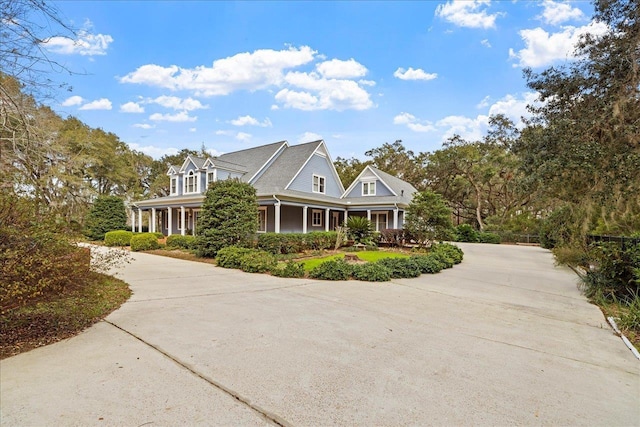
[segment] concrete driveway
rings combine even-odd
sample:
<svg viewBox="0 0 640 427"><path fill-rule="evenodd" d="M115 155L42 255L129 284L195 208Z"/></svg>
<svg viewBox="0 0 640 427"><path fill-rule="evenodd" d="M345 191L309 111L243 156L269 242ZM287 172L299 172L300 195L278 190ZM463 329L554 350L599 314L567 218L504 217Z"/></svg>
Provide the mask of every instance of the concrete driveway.
<svg viewBox="0 0 640 427"><path fill-rule="evenodd" d="M134 289L132 299L106 319L75 338L1 361L0 420L2 425L249 425L274 424L305 426L336 425L512 425L517 424L590 425L640 425L640 363L610 330L598 308L587 303L576 288L576 277L568 270L554 267L550 253L542 248L501 245L461 244L466 256L462 264L439 274L381 284L284 279L216 268L210 265L135 253L135 261L117 273Z"/></svg>

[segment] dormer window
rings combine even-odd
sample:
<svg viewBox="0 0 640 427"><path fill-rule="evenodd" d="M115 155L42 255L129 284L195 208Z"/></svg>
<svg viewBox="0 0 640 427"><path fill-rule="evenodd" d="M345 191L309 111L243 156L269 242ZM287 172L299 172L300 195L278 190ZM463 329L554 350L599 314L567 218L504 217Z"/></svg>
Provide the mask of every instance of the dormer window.
<svg viewBox="0 0 640 427"><path fill-rule="evenodd" d="M196 178L196 177L193 170L191 170L185 177L185 193L193 193L197 191Z"/></svg>
<svg viewBox="0 0 640 427"><path fill-rule="evenodd" d="M313 185L312 190L314 193L318 193L325 194L325 177L313 174Z"/></svg>
<svg viewBox="0 0 640 427"><path fill-rule="evenodd" d="M177 177L171 177L170 182L170 194L172 195L176 195L177 193Z"/></svg>
<svg viewBox="0 0 640 427"><path fill-rule="evenodd" d="M207 189L211 183L215 181L216 181L216 176L217 174L215 170L214 170L207 172Z"/></svg>
<svg viewBox="0 0 640 427"><path fill-rule="evenodd" d="M367 182L363 182L362 185L362 195L365 196L375 196L376 192L376 182L374 181L369 181Z"/></svg>

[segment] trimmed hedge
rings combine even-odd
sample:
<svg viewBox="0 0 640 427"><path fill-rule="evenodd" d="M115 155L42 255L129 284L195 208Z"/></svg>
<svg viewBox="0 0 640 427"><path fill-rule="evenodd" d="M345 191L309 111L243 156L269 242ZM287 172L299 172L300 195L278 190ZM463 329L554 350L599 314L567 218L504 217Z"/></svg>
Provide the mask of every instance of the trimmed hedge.
<svg viewBox="0 0 640 427"><path fill-rule="evenodd" d="M463 259L463 251L457 246L447 243L440 243L431 247L430 254L440 254L444 255L452 260L454 264L459 264Z"/></svg>
<svg viewBox="0 0 640 427"><path fill-rule="evenodd" d="M501 236L495 233L487 232L482 232L478 234L479 243L483 243L500 244L501 242Z"/></svg>
<svg viewBox="0 0 640 427"><path fill-rule="evenodd" d="M468 242L475 243L479 241L478 233L471 225L467 224L460 224L455 228L456 241L461 242Z"/></svg>
<svg viewBox="0 0 640 427"><path fill-rule="evenodd" d="M412 278L419 277L422 273L421 269L414 259L410 258L384 258L377 261L376 263L387 267L391 273L391 278Z"/></svg>
<svg viewBox="0 0 640 427"><path fill-rule="evenodd" d="M352 273L352 266L343 259L339 259L326 261L311 270L309 274L310 278L325 280L348 280Z"/></svg>
<svg viewBox="0 0 640 427"><path fill-rule="evenodd" d="M141 251L158 249L160 246L158 242L158 238L152 233L140 233L134 234L131 238L130 245L132 251Z"/></svg>
<svg viewBox="0 0 640 427"><path fill-rule="evenodd" d="M385 266L379 263L373 262L374 263L359 264L352 266L352 274L355 279L360 281L379 282L389 281L391 278L391 270Z"/></svg>
<svg viewBox="0 0 640 427"><path fill-rule="evenodd" d="M288 278L301 278L305 276L304 264L298 262L288 261L283 268L276 268L271 271L272 275L279 277Z"/></svg>
<svg viewBox="0 0 640 427"><path fill-rule="evenodd" d="M130 231L122 230L115 231L111 231L106 233L104 238L104 242L106 246L129 246L134 233Z"/></svg>
<svg viewBox="0 0 640 427"><path fill-rule="evenodd" d="M174 234L167 237L166 244L169 247L174 248L191 249L195 249L196 243L196 237L191 235L186 235Z"/></svg>
<svg viewBox="0 0 640 427"><path fill-rule="evenodd" d="M282 254L299 253L308 250L312 250L333 249L338 235L334 230L329 232L311 232L306 234L300 233L264 233L258 234L257 243L258 248L274 254Z"/></svg>
<svg viewBox="0 0 640 427"><path fill-rule="evenodd" d="M240 258L240 267L244 272L251 273L262 273L274 270L277 266L277 261L274 255L268 252L259 250L251 250Z"/></svg>
<svg viewBox="0 0 640 427"><path fill-rule="evenodd" d="M440 272L444 267L437 258L429 255L415 255L411 257L418 266L423 274L434 274Z"/></svg>
<svg viewBox="0 0 640 427"><path fill-rule="evenodd" d="M219 267L237 269L241 268L241 261L242 257L254 251L252 249L235 246L229 246L224 248L223 248L218 251L216 257L217 264Z"/></svg>

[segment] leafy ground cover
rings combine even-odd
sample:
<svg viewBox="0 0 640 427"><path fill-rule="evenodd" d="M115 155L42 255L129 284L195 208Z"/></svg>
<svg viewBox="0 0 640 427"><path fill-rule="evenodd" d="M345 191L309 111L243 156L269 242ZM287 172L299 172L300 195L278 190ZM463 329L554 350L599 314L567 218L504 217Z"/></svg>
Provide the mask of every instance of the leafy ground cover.
<svg viewBox="0 0 640 427"><path fill-rule="evenodd" d="M0 314L0 358L6 358L35 348L53 343L73 336L102 319L119 307L130 297L131 291L126 283L110 276L96 273L90 273L84 286L80 286L65 293L57 295Z"/></svg>

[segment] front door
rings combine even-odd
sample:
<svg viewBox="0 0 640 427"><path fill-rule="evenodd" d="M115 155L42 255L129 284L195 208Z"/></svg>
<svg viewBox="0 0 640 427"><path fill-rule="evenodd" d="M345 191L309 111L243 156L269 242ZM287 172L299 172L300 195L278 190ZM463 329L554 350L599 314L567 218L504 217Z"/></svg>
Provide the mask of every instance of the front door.
<svg viewBox="0 0 640 427"><path fill-rule="evenodd" d="M336 230L339 225L340 227L340 213L338 212L332 212L331 226L331 230Z"/></svg>

